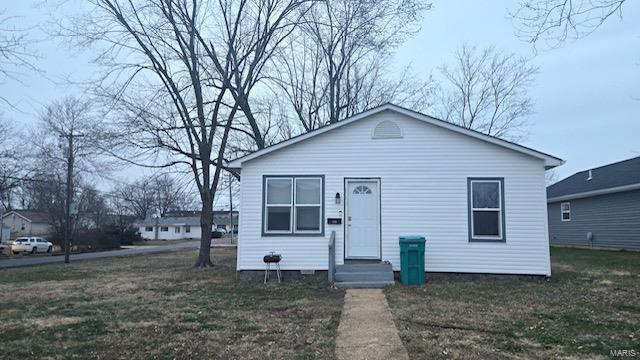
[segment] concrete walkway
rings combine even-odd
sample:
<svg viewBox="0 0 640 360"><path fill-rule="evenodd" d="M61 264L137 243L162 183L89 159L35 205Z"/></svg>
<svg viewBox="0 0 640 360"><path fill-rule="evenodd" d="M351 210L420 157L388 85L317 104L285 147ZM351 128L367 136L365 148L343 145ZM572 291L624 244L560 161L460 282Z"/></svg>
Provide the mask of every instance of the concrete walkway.
<svg viewBox="0 0 640 360"><path fill-rule="evenodd" d="M163 245L133 246L129 246L119 250L106 251L89 253L74 254L70 255L70 261L100 259L127 256L136 255L162 253L190 249L199 249L200 241L191 241L189 242L182 242L174 244ZM64 255L48 256L35 256L27 255L25 256L14 257L0 260L0 269L7 268L21 267L64 262ZM212 241L212 247L235 247L235 244L226 244L223 242Z"/></svg>
<svg viewBox="0 0 640 360"><path fill-rule="evenodd" d="M402 343L397 330L393 321L392 315L385 297L381 289L348 289L345 297L345 301L338 330L336 349L337 358L341 360L352 359L365 359L369 360L384 359L408 359L408 355Z"/></svg>

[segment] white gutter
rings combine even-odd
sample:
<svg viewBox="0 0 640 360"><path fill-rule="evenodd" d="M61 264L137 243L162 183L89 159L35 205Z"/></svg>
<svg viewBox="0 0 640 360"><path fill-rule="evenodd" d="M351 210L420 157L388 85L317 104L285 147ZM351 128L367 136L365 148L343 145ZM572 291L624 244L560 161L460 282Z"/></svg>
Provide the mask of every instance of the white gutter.
<svg viewBox="0 0 640 360"><path fill-rule="evenodd" d="M550 198L547 199L547 203L551 203L556 202L570 200L602 195L628 191L636 190L640 189L640 182L635 184L627 185L616 187L585 192L572 194Z"/></svg>

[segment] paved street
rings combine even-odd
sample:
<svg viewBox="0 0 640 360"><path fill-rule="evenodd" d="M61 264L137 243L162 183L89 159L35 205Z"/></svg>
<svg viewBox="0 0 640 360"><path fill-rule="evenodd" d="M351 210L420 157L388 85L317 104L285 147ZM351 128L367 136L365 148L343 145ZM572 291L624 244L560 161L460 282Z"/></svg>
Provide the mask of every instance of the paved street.
<svg viewBox="0 0 640 360"><path fill-rule="evenodd" d="M134 246L118 250L114 250L101 252L76 254L70 256L70 261L99 259L126 256L167 252L188 249L197 249L199 246L199 241L194 241L190 242L182 242L168 245L146 246ZM29 266L64 262L64 255L48 256L33 256L27 255L25 256L18 256L13 258L0 260L0 269L5 268L9 268ZM230 244L219 243L214 240L213 247L218 246L235 246Z"/></svg>

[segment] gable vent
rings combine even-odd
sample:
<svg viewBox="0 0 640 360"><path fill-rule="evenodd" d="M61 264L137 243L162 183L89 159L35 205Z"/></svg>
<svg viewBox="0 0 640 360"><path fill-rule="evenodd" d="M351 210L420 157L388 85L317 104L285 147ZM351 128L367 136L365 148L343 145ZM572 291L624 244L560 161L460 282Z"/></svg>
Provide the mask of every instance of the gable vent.
<svg viewBox="0 0 640 360"><path fill-rule="evenodd" d="M372 139L385 139L398 138L402 138L401 128L395 122L387 120L384 120L377 124L373 132Z"/></svg>

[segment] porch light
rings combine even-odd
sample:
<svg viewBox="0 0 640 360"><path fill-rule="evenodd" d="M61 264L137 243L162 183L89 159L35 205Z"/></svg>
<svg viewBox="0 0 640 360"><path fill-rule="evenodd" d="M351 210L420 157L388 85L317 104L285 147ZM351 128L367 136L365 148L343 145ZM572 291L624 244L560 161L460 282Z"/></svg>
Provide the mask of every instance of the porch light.
<svg viewBox="0 0 640 360"><path fill-rule="evenodd" d="M337 205L341 204L341 197L339 192L337 192L335 196L335 204Z"/></svg>

